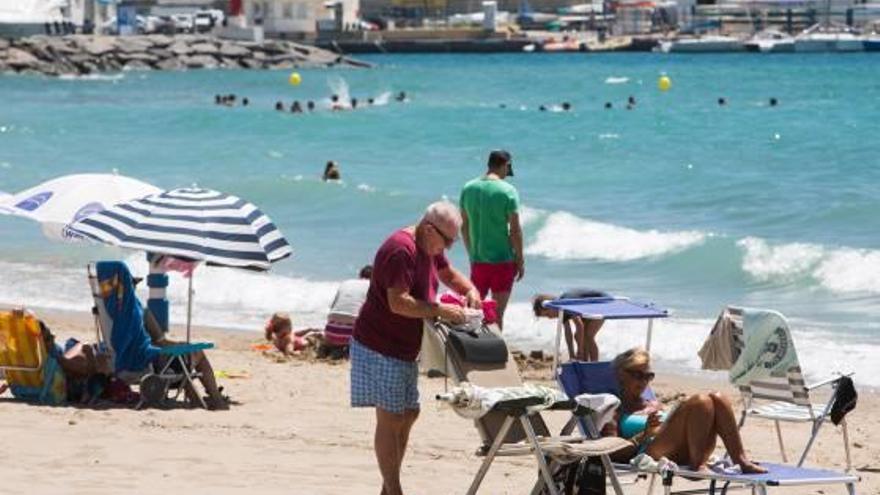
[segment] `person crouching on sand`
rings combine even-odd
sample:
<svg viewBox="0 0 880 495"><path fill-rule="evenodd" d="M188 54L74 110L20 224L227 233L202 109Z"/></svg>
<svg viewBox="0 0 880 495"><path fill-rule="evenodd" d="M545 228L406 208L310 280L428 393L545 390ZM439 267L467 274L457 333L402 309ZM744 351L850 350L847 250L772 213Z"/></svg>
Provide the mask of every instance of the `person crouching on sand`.
<svg viewBox="0 0 880 495"><path fill-rule="evenodd" d="M286 355L293 355L298 351L305 349L309 345L305 338L309 334L318 331L314 329L305 329L294 332L292 326L292 321L289 315L283 312L275 312L265 326L265 334L266 340L271 341L277 350Z"/></svg>

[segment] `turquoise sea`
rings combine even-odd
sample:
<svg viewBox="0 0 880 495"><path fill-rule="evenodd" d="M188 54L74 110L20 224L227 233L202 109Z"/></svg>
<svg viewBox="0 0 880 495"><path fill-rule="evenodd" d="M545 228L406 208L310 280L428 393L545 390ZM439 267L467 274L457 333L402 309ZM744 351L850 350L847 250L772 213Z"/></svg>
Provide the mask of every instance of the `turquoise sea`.
<svg viewBox="0 0 880 495"><path fill-rule="evenodd" d="M196 184L243 196L266 210L290 240L296 253L266 275L219 268L200 268L195 276L195 323L257 329L273 310L291 310L297 325L319 324L338 281L354 275L391 231L416 219L426 204L444 196L456 201L461 184L483 172L487 151L503 147L512 151L526 232L527 275L515 291L506 331L517 347L550 349L554 325L530 317L528 301L534 292L554 292L576 286L598 288L667 306L675 316L655 326L654 349L665 366L697 369L696 352L724 303L779 309L790 318L801 358L808 371L821 372L842 368L857 370L860 383L880 386L880 197L880 65L872 54L755 56L747 54L697 56L646 54L376 56L374 70L303 70L301 86L288 86L286 72L252 71L132 72L77 80L0 76L0 190L14 192L61 174L114 171L168 188ZM119 256L143 272L143 255L90 245L61 245L46 240L35 223L0 216L0 302L85 311L91 306L83 265L89 260ZM314 100L323 106L333 91L386 104L344 112L295 115L273 111L275 101ZM642 325L608 323L600 335L600 346L606 355L644 341ZM321 183L322 164L331 159L341 164L343 184ZM173 319L183 321L185 283L172 280ZM218 92L249 97L249 107L226 108L212 104ZM662 72L671 77L673 89L662 94L655 83ZM573 112L537 111L565 101L573 103ZM408 103L387 102L388 95L403 90L411 97ZM463 249L456 245L451 259L466 269ZM629 95L638 101L631 111L624 108Z"/></svg>

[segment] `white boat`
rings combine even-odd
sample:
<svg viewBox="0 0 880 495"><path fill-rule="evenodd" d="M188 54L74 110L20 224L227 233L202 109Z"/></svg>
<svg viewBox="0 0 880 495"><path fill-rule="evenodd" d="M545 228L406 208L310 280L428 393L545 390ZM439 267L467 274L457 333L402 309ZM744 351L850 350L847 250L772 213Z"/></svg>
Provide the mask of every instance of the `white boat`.
<svg viewBox="0 0 880 495"><path fill-rule="evenodd" d="M849 27L829 24L816 24L795 37L795 52L859 52L865 50L863 39L852 32Z"/></svg>
<svg viewBox="0 0 880 495"><path fill-rule="evenodd" d="M16 0L0 2L0 38L14 38L42 34L46 34L46 23L63 22L62 8L68 5L67 0Z"/></svg>
<svg viewBox="0 0 880 495"><path fill-rule="evenodd" d="M752 52L771 53L791 52L795 51L795 38L783 32L773 29L767 29L757 33L751 38L744 43L745 49Z"/></svg>
<svg viewBox="0 0 880 495"><path fill-rule="evenodd" d="M704 36L691 38L682 38L671 41L663 41L659 44L661 52L684 53L707 53L730 52L736 52L744 50L744 46L741 40L735 37L720 35L708 35Z"/></svg>

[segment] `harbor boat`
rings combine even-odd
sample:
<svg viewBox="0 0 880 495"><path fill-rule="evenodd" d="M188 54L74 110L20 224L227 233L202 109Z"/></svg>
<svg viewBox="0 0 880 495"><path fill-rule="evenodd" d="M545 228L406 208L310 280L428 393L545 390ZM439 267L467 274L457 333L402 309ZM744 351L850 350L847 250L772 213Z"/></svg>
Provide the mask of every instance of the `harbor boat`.
<svg viewBox="0 0 880 495"><path fill-rule="evenodd" d="M855 34L849 27L832 24L816 24L795 37L795 52L859 52L865 50L865 45L863 39Z"/></svg>
<svg viewBox="0 0 880 495"><path fill-rule="evenodd" d="M795 38L783 32L773 29L767 29L758 32L748 40L744 44L745 49L750 52L771 53L787 53L795 51Z"/></svg>
<svg viewBox="0 0 880 495"><path fill-rule="evenodd" d="M676 40L668 41L662 41L659 46L660 51L668 53L704 53L737 52L745 49L743 42L739 39L734 37L721 35L706 35L701 37L689 38L680 38Z"/></svg>
<svg viewBox="0 0 880 495"><path fill-rule="evenodd" d="M880 33L875 33L865 36L863 40L864 51L875 52L880 51Z"/></svg>

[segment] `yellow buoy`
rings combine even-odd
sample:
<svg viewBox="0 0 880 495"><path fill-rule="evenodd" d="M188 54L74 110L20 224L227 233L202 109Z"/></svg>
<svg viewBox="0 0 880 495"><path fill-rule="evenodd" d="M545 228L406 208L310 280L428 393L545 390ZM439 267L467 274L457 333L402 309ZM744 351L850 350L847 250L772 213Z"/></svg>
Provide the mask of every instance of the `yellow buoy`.
<svg viewBox="0 0 880 495"><path fill-rule="evenodd" d="M657 84L660 91L667 91L672 87L672 82L670 78L666 75L662 75L658 80Z"/></svg>
<svg viewBox="0 0 880 495"><path fill-rule="evenodd" d="M298 72L292 72L289 76L288 80L289 84L293 86L297 86L302 82L302 78Z"/></svg>

